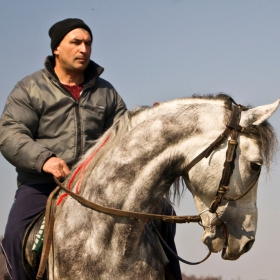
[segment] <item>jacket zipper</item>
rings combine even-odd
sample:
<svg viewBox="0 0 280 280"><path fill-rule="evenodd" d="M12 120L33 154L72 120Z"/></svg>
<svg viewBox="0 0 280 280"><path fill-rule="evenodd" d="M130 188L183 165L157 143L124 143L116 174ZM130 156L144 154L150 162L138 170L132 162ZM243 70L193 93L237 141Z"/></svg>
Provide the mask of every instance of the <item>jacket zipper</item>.
<svg viewBox="0 0 280 280"><path fill-rule="evenodd" d="M81 131L81 119L79 109L79 99L77 102L74 98L71 94L71 93L66 90L66 89L61 87L55 80L51 79L54 84L61 90L68 95L74 100L75 105L75 114L77 122L76 129L77 133L77 137L76 139L77 141L76 152L74 156L74 161L71 165L76 163L78 161L82 154L82 149L81 144L82 146ZM80 93L80 97L82 95L83 91Z"/></svg>
<svg viewBox="0 0 280 280"><path fill-rule="evenodd" d="M80 98L79 97L78 101L75 100L75 105L76 103L75 110L77 122L77 139L76 156L76 162L82 155L82 143L81 120L80 112L79 107L80 109L79 102ZM83 91L81 91L80 95L81 98L82 93L83 95Z"/></svg>

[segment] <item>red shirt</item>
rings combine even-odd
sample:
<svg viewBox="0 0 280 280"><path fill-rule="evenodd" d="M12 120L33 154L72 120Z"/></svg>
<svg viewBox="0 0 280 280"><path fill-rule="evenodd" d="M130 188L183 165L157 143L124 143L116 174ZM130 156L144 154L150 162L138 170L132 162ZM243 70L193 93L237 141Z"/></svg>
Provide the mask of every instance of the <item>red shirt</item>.
<svg viewBox="0 0 280 280"><path fill-rule="evenodd" d="M82 83L78 85L73 85L73 86L62 84L72 95L77 102L80 96L81 91L82 93L82 88L84 84L85 83Z"/></svg>

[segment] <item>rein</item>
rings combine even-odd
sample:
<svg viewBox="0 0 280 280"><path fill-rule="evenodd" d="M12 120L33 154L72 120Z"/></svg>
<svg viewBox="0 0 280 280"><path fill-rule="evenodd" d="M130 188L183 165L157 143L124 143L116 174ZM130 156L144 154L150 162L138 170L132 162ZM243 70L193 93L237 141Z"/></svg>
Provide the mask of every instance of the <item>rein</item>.
<svg viewBox="0 0 280 280"><path fill-rule="evenodd" d="M180 223L200 222L201 220L200 216L199 215L193 216L172 216L156 214L152 214L144 213L129 211L121 210L113 208L106 207L92 202L76 194L67 188L64 187L63 183L57 180L59 179L54 178L55 181L60 188L77 201L84 206L93 210L99 211L99 212L113 215L125 217L132 218L140 220L161 220L165 222Z"/></svg>
<svg viewBox="0 0 280 280"><path fill-rule="evenodd" d="M168 245L164 239L161 235L153 221L151 221L151 225L156 234L160 240L161 242L174 257L180 261L186 264L191 265L197 265L203 262L208 259L211 254L211 251L209 251L206 257L200 261L198 262L190 262L185 260L177 255Z"/></svg>
<svg viewBox="0 0 280 280"><path fill-rule="evenodd" d="M46 230L45 234L46 240L44 237L43 250L39 270L36 279L38 280L42 279L46 265L52 237L52 231L54 220L54 214L49 214L47 211L52 211L52 203L55 199L55 194L58 192L59 188L78 202L86 207L103 213L141 220L161 220L165 222L180 223L186 223L195 222L201 224L202 221L200 215L205 212L215 213L223 200L232 201L238 200L246 195L251 190L258 180L261 171L260 169L255 179L245 192L238 196L233 198L225 196L230 187L228 187L234 168L234 161L236 156L237 140L239 132L248 133L246 128L239 125L242 110L243 111L247 109L243 105L238 104L231 98L228 99L236 105L232 105L232 112L230 120L222 134L202 152L191 161L186 168L186 174L199 162L204 158L208 158L212 152L216 149L230 136L230 140L228 142L228 148L226 154L226 158L222 175L216 195L210 205L209 209L206 209L198 215L186 216L172 216L135 212L116 209L103 206L92 202L71 191L71 190L67 188L56 178L54 179L58 186L55 190L53 195L50 195L46 209L46 215L50 216L50 225L45 224ZM201 261L193 263L186 261L181 258L174 252L168 246L160 235L158 231L155 227L154 223L151 223L161 241L173 255L179 260L187 264L195 265L203 262L210 256L211 252ZM224 245L227 246L228 240L226 225L221 221L223 225L225 233L225 238Z"/></svg>

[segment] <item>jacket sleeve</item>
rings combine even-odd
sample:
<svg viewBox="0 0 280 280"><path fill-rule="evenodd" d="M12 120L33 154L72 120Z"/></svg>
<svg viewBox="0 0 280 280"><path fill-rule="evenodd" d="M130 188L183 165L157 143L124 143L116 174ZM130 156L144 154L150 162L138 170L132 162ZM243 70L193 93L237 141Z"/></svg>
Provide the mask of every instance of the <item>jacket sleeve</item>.
<svg viewBox="0 0 280 280"><path fill-rule="evenodd" d="M54 154L48 149L35 141L36 134L39 123L39 115L33 107L29 96L23 83L19 82L15 87L8 97L0 122L0 150L3 156L14 166L25 171L33 173L42 173L42 166L47 159Z"/></svg>
<svg viewBox="0 0 280 280"><path fill-rule="evenodd" d="M126 105L120 95L114 90L115 94L115 96L112 108L111 107L110 113L106 120L105 126L105 130L106 130L121 116L127 111L127 109Z"/></svg>

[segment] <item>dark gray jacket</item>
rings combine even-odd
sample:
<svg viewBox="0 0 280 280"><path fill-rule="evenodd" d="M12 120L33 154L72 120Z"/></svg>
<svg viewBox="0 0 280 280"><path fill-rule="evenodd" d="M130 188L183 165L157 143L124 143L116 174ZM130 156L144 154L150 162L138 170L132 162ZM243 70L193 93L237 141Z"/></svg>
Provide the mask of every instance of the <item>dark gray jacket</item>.
<svg viewBox="0 0 280 280"><path fill-rule="evenodd" d="M126 110L126 105L111 84L99 77L104 69L92 61L85 71L85 83L79 101L75 101L71 94L61 85L53 70L53 57L47 57L44 69L36 72L18 82L8 97L0 122L0 149L2 154L11 164L15 166L18 173L18 185L34 183L48 183L53 182L52 175L42 173L42 167L46 160L53 155L63 159L71 167L87 149L93 145L96 139L120 117Z"/></svg>

